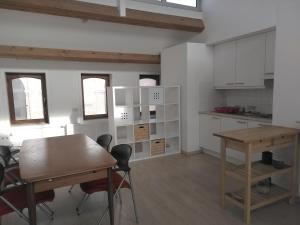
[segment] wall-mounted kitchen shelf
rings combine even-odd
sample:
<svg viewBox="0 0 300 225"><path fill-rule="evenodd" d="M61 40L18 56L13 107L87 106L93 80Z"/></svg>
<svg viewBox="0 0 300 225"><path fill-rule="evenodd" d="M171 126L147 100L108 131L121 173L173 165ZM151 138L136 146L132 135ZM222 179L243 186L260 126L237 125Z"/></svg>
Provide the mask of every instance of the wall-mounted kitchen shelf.
<svg viewBox="0 0 300 225"><path fill-rule="evenodd" d="M110 132L113 136L112 146L119 144L130 144L133 149L133 155L131 160L137 160L166 155L179 153L181 150L180 125L180 86L157 86L155 87L112 87L108 88L108 99L109 124Z"/></svg>

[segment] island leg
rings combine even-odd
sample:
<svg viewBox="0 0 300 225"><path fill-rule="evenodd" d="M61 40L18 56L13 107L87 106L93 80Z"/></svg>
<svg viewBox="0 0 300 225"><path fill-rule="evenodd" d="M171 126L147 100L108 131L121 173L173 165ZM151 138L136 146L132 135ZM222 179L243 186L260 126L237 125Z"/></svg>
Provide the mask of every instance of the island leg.
<svg viewBox="0 0 300 225"><path fill-rule="evenodd" d="M226 140L222 138L221 141L221 148L220 163L221 167L220 176L220 198L221 207L224 208L225 206L225 179L226 155Z"/></svg>
<svg viewBox="0 0 300 225"><path fill-rule="evenodd" d="M246 177L245 184L245 188L244 207L244 219L246 223L246 224L250 224L251 220L251 171L252 161L251 148L251 144L249 144L246 151L245 164Z"/></svg>

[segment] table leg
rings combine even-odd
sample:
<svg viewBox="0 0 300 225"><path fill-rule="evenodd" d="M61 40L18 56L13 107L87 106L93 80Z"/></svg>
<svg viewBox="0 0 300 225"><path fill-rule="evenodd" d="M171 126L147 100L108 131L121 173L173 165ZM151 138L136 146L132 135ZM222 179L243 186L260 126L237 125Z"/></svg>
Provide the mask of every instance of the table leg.
<svg viewBox="0 0 300 225"><path fill-rule="evenodd" d="M29 217L29 221L30 225L35 225L37 224L36 213L36 205L35 200L34 187L32 183L28 183L26 186L27 197L28 211Z"/></svg>
<svg viewBox="0 0 300 225"><path fill-rule="evenodd" d="M220 162L221 166L220 183L220 187L221 207L224 208L225 206L225 178L226 154L226 140L222 138L221 141L221 149Z"/></svg>
<svg viewBox="0 0 300 225"><path fill-rule="evenodd" d="M114 208L113 195L113 191L112 174L112 168L109 168L108 170L107 168L108 185L108 199L109 211L110 221L110 225L114 225Z"/></svg>
<svg viewBox="0 0 300 225"><path fill-rule="evenodd" d="M251 145L248 145L248 149L246 150L245 167L246 174L245 187L244 207L244 217L246 224L250 224L251 216L251 168L252 164Z"/></svg>

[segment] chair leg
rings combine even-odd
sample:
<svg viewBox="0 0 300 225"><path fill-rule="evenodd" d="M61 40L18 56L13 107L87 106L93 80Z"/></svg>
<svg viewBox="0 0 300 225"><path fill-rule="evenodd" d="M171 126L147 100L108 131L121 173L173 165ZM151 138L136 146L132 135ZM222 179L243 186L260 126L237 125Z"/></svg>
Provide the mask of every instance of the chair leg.
<svg viewBox="0 0 300 225"><path fill-rule="evenodd" d="M128 172L128 175L130 184L130 188L133 202L134 209L135 213L136 223L139 223L138 218L136 203L135 198L134 189L132 184L132 180L130 172Z"/></svg>
<svg viewBox="0 0 300 225"><path fill-rule="evenodd" d="M49 213L47 209L43 207L45 206L42 204L36 206L42 211L42 212L48 216L49 216L49 217L52 221L54 219L53 214Z"/></svg>
<svg viewBox="0 0 300 225"><path fill-rule="evenodd" d="M69 188L68 192L71 193L73 188L74 188L74 185L73 185Z"/></svg>
<svg viewBox="0 0 300 225"><path fill-rule="evenodd" d="M54 215L54 211L45 203L42 203L42 204L49 213L53 216Z"/></svg>
<svg viewBox="0 0 300 225"><path fill-rule="evenodd" d="M123 203L121 192L121 190L119 190L118 195L121 206Z"/></svg>
<svg viewBox="0 0 300 225"><path fill-rule="evenodd" d="M80 201L76 208L77 215L81 215L79 214L83 211L81 211L81 206L82 208L83 203L87 201L90 195L85 193L81 200Z"/></svg>
<svg viewBox="0 0 300 225"><path fill-rule="evenodd" d="M26 216L13 205L11 203L1 196L0 195L0 199L12 209L17 213L19 217L23 219L29 223L29 218Z"/></svg>

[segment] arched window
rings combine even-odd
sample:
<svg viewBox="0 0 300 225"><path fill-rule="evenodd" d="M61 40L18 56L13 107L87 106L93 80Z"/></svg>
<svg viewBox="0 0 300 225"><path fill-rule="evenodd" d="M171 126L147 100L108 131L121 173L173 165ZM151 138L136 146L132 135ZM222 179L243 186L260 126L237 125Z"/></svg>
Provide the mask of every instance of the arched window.
<svg viewBox="0 0 300 225"><path fill-rule="evenodd" d="M46 87L45 74L25 73L6 73L8 95L10 116L11 122L13 124L30 123L34 123L49 122L47 106Z"/></svg>
<svg viewBox="0 0 300 225"><path fill-rule="evenodd" d="M84 119L91 119L106 118L108 117L107 104L107 93L106 89L109 85L109 75L107 74L82 74L81 76L82 80L82 84L83 112Z"/></svg>

